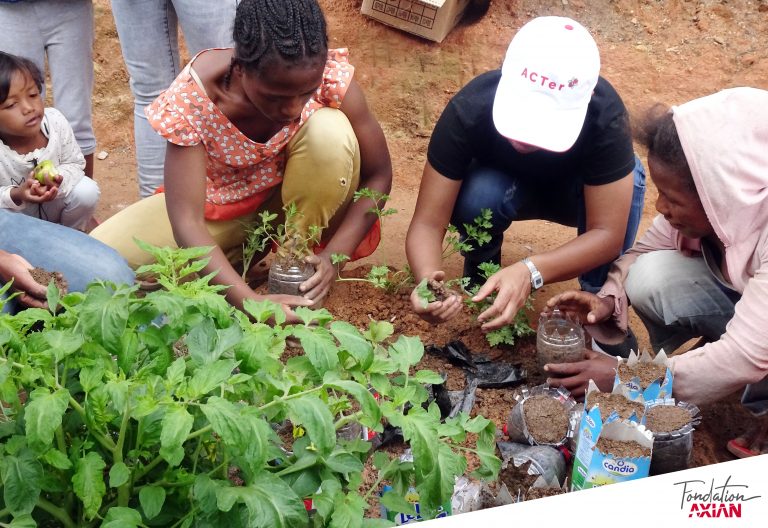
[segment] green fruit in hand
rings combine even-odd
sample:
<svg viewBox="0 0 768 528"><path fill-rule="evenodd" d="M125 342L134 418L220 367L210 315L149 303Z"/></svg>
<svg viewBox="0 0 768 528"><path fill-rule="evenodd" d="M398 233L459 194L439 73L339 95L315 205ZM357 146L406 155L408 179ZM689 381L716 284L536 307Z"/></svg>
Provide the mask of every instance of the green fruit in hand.
<svg viewBox="0 0 768 528"><path fill-rule="evenodd" d="M56 177L59 173L51 160L43 160L35 166L34 171L34 177L42 184L44 184L46 176L51 180Z"/></svg>

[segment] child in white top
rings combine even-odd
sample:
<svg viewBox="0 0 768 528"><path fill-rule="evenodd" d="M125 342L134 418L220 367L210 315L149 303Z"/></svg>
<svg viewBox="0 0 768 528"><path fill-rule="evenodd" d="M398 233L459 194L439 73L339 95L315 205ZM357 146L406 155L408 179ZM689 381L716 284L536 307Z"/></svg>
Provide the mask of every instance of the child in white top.
<svg viewBox="0 0 768 528"><path fill-rule="evenodd" d="M60 112L53 108L45 108L40 93L43 79L40 70L28 59L0 52L0 208L13 210L83 231L94 212L99 196L98 185L91 179L84 176L85 160L75 140L71 126ZM58 172L56 176L46 175L39 182L34 176L34 166L45 160L50 160Z"/></svg>

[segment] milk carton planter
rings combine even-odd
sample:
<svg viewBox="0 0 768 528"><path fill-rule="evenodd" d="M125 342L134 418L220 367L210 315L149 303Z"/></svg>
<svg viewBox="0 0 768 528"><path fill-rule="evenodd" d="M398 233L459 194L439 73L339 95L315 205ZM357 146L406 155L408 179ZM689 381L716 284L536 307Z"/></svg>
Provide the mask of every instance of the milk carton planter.
<svg viewBox="0 0 768 528"><path fill-rule="evenodd" d="M584 413L579 429L579 436L572 476L572 490L577 490L647 477L649 473L653 443L652 433L634 422L614 420L604 424L598 406Z"/></svg>
<svg viewBox="0 0 768 528"><path fill-rule="evenodd" d="M541 385L530 389L526 388L515 395L517 404L510 413L505 430L510 440L514 442L526 443L532 445L549 445L555 447L565 445L572 436L577 422L577 404L566 389L560 388L552 388L547 385Z"/></svg>
<svg viewBox="0 0 768 528"><path fill-rule="evenodd" d="M690 466L693 444L693 430L701 421L699 409L695 405L684 402L676 402L672 399L649 402L644 418L644 425L654 434L653 453L650 470L650 475L657 475L686 469Z"/></svg>
<svg viewBox="0 0 768 528"><path fill-rule="evenodd" d="M668 358L662 349L654 358L645 350L640 355L632 352L627 360L619 363L614 385L620 384L626 386L629 390L629 399L635 399L637 395L642 395L646 401L670 397L672 393L673 377L668 365Z"/></svg>

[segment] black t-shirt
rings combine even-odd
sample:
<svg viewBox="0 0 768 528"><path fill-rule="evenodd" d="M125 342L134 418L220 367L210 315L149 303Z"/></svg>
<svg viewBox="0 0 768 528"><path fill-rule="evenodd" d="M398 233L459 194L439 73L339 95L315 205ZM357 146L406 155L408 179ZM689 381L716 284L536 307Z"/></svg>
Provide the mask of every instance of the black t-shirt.
<svg viewBox="0 0 768 528"><path fill-rule="evenodd" d="M494 70L480 75L471 81L454 96L443 112L434 129L428 148L428 161L442 175L455 180L463 180L469 166L474 162L508 172L516 177L528 179L533 184L553 185L560 181L573 182L573 178L578 178L586 185L600 185L617 181L631 172L634 166L634 155L627 111L619 95L605 79L599 78L588 108L583 128L574 146L566 152L537 151L526 154L519 154L496 129L492 117L493 102L501 74L500 70Z"/></svg>

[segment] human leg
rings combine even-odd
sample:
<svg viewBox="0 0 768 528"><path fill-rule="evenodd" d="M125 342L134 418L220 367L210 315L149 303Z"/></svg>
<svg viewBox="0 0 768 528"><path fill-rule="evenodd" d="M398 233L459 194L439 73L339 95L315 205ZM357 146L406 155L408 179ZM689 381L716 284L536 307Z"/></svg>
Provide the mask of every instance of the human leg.
<svg viewBox="0 0 768 528"><path fill-rule="evenodd" d="M177 18L170 0L112 0L111 4L124 60L130 77L130 86L134 99L134 131L140 196L149 196L163 181L163 172L166 142L149 124L143 110L171 84L180 71Z"/></svg>
<svg viewBox="0 0 768 528"><path fill-rule="evenodd" d="M91 236L114 249L127 260L132 269L152 262L151 256L135 244L134 238L155 246L177 248L167 211L164 194L156 194L138 201L109 218L91 232ZM244 230L243 225L253 219L255 214L233 220L216 222L210 221L206 222L207 229L216 243L225 251L242 244L244 239Z"/></svg>
<svg viewBox="0 0 768 528"><path fill-rule="evenodd" d="M646 186L645 182L646 178L645 170L639 158L636 155L633 173L634 183L632 201L627 223L624 241L622 247L622 254L633 246L642 216ZM609 262L585 273L580 276L579 280L582 290L594 293L598 292L604 283L612 263ZM577 231L579 235L586 231L586 214L582 196L580 200L580 205Z"/></svg>
<svg viewBox="0 0 768 528"><path fill-rule="evenodd" d="M60 197L63 204L57 223L83 231L85 230L89 220L92 218L99 200L100 192L98 184L92 178L82 178L74 188L65 196Z"/></svg>
<svg viewBox="0 0 768 528"><path fill-rule="evenodd" d="M33 3L38 6L39 15L45 26L47 38L46 51L52 80L54 105L64 114L72 128L79 146L84 156L92 155L96 148L96 142L92 124L93 57L93 8L91 0L71 0L65 2L46 0Z"/></svg>
<svg viewBox="0 0 768 528"><path fill-rule="evenodd" d="M657 351L663 349L670 353L692 338L703 337L709 341L717 341L725 331L726 325L734 315L734 307L739 295L723 288L712 275L701 257L687 257L673 249L643 254L631 266L625 284L625 290L632 306L647 328L653 349Z"/></svg>
<svg viewBox="0 0 768 528"><path fill-rule="evenodd" d="M286 166L281 191L281 197L284 204L294 202L302 215L297 222L300 231L305 232L313 225L325 230L325 237L329 236L337 227L343 212L352 200L359 184L360 158L358 142L350 123L341 111L329 108L324 108L315 112L294 137L286 148Z"/></svg>
<svg viewBox="0 0 768 528"><path fill-rule="evenodd" d="M237 4L237 0L220 0L216 2L210 2L210 0L171 0L184 36L187 48L192 56L201 50L218 47L228 47L233 45L233 26Z"/></svg>
<svg viewBox="0 0 768 528"><path fill-rule="evenodd" d="M133 273L118 253L84 233L61 225L43 221L32 217L0 209L0 246L7 252L21 255L33 265L52 271L61 271L67 280L70 291L84 291L87 285L94 280L103 280L119 283L133 283Z"/></svg>
<svg viewBox="0 0 768 528"><path fill-rule="evenodd" d="M488 230L491 237L490 241L481 246L471 241L472 251L462 253L465 259L463 275L470 278L471 284L481 284L485 281L480 276L479 265L485 262L500 264L503 235L513 220L518 219L525 203L532 199L531 191L512 175L497 169L474 164L470 169L463 181L451 216L451 224L457 228L461 237L466 240L467 232L464 226L472 224L475 218L480 216L483 209L490 209L492 227Z"/></svg>

